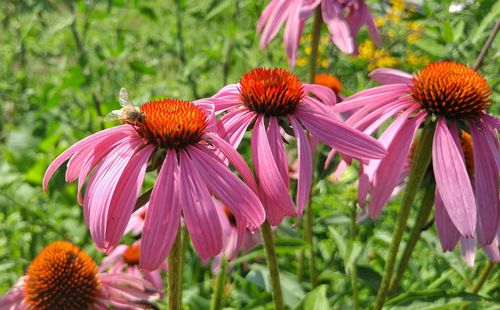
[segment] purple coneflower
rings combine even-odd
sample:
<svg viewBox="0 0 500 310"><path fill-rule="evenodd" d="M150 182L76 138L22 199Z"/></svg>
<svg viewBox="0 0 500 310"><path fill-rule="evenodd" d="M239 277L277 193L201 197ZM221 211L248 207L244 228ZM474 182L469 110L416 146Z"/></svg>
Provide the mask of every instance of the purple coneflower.
<svg viewBox="0 0 500 310"><path fill-rule="evenodd" d="M299 220L308 199L312 180L312 156L311 147L305 129L318 139L340 152L356 158L367 159L382 158L386 151L375 139L347 126L336 119L336 115L326 106L335 104L335 94L328 88L320 85L304 84L294 75L283 69L269 69L257 68L245 74L238 84L228 85L213 97L217 112L228 111L219 122L219 134L232 145L238 147L248 127L253 124L251 147L254 168L259 182L260 197L266 211L267 218L272 225L278 225L286 215L293 216L298 214ZM290 183L289 170L283 141L282 130L293 133L297 141L299 163L298 168L297 213L289 193Z"/></svg>
<svg viewBox="0 0 500 310"><path fill-rule="evenodd" d="M160 298L162 298L164 286L160 271L167 271L167 265L166 261L161 264L160 268L152 271L142 270L139 268L140 250L140 241L136 241L133 245L129 245L121 244L114 248L103 260L99 269L101 271L115 274L116 273L120 273L129 274L137 278L143 279L151 283L160 294Z"/></svg>
<svg viewBox="0 0 500 310"><path fill-rule="evenodd" d="M97 265L89 255L73 244L63 241L58 241L50 244L42 250L32 262L25 276L19 279L11 291L4 296L0 298L0 309L107 309L111 306L120 309L149 309L152 301L157 300L160 293L147 281L128 274L118 273L99 272Z"/></svg>
<svg viewBox="0 0 500 310"><path fill-rule="evenodd" d="M432 164L436 187L436 222L444 251L455 247L460 236L470 239L476 234L481 245L489 245L495 240L499 224L500 209L498 188L500 163L499 142L496 132L500 126L499 119L484 113L490 102L490 90L485 80L479 73L464 65L452 62L438 62L429 65L413 76L403 72L391 69L381 69L373 71L370 77L386 85L366 90L354 95L334 108L338 112L355 109L347 123L370 134L391 117L396 116L395 120L383 133L380 140L387 148L388 154L382 161L370 161L369 165L364 166L359 188L360 204L364 203L367 193L371 195L367 211L372 218L378 217L383 207L389 199L396 185L400 182L403 169L407 160L409 152L417 130L425 119L436 120L432 149ZM459 136L462 130L471 133L474 161L473 175L468 175Z"/></svg>
<svg viewBox="0 0 500 310"><path fill-rule="evenodd" d="M250 170L241 156L225 141L213 133L215 126L212 103L202 100L191 102L169 99L162 99L146 103L139 108L144 115L139 123L126 124L101 131L80 141L58 156L49 167L44 177L44 190L55 170L69 158L66 179L69 183L78 178L78 192L91 174L83 199L84 216L96 246L107 251L118 245L133 211L149 161L151 169L159 169L158 177L152 191L142 234L140 264L141 268L154 271L164 262L175 240L182 214L195 249L203 259L219 254L222 249L221 225L210 194L215 195L230 208L236 219L241 238L246 228L256 230L264 220L264 212L261 202L255 193L257 186ZM234 166L250 187L232 173L224 162L215 154L219 150Z"/></svg>
<svg viewBox="0 0 500 310"><path fill-rule="evenodd" d="M357 47L355 38L363 24L367 24L370 35L378 46L380 43L380 38L372 16L364 0L272 0L263 11L258 23L257 32L262 33L260 43L260 48L265 48L276 35L283 24L286 21L284 36L284 42L289 61L290 66L293 67L296 59L296 53L303 30L305 21L309 18L316 7L321 5L322 18L328 27L333 43L343 52L349 54L357 54Z"/></svg>

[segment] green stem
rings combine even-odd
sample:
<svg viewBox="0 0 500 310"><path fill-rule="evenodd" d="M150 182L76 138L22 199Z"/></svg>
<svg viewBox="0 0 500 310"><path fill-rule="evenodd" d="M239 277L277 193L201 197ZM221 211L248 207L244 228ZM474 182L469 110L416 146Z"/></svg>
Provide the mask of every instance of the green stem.
<svg viewBox="0 0 500 310"><path fill-rule="evenodd" d="M470 290L471 294L477 294L480 290L488 278L491 272L495 266L495 262L488 261L487 265L484 268L481 272L479 276L478 281L474 284ZM460 310L464 310L468 309L468 305L464 305Z"/></svg>
<svg viewBox="0 0 500 310"><path fill-rule="evenodd" d="M223 303L223 296L224 288L226 281L226 277L227 259L224 257L221 258L221 263L219 272L217 276L215 289L213 293L210 308L210 310L218 310L222 309Z"/></svg>
<svg viewBox="0 0 500 310"><path fill-rule="evenodd" d="M316 277L317 279L316 271L316 265L314 245L313 236L313 220L312 201L312 197L310 197L305 211L305 228L304 235L305 239L309 246L309 258L310 262L309 266L310 276L310 282L313 289L317 285Z"/></svg>
<svg viewBox="0 0 500 310"><path fill-rule="evenodd" d="M391 243L389 247L388 255L385 264L384 274L380 285L374 307L374 309L379 310L383 307L391 280L395 262L399 247L406 225L410 210L418 189L421 183L431 159L432 149L432 142L434 130L434 124L426 123L415 151L413 161L399 213L393 232Z"/></svg>
<svg viewBox="0 0 500 310"><path fill-rule="evenodd" d="M181 299L182 287L182 229L179 227L174 243L170 251L168 258L168 310L180 310L182 303Z"/></svg>
<svg viewBox="0 0 500 310"><path fill-rule="evenodd" d="M275 310L283 310L284 306L282 293L279 274L279 270L276 253L273 235L272 228L269 222L266 220L261 227L261 233L265 250L267 262L271 279L273 297L275 308Z"/></svg>
<svg viewBox="0 0 500 310"><path fill-rule="evenodd" d="M320 6L317 6L314 13L314 17L312 34L311 45L310 68L310 72L309 81L313 84L315 79L317 66L318 51L321 29L322 19Z"/></svg>
<svg viewBox="0 0 500 310"><path fill-rule="evenodd" d="M353 309L356 310L360 309L359 300L358 288L357 281L357 268L356 266L357 260L353 260L350 266L351 283L352 287L353 301ZM354 247L356 239L356 211L357 206L355 201L352 205L352 210L350 228L350 234L351 252Z"/></svg>
<svg viewBox="0 0 500 310"><path fill-rule="evenodd" d="M413 251L421 234L423 228L426 224L433 207L434 202L435 190L435 185L433 181L432 183L427 185L424 195L422 199L421 206L414 226L410 235L410 239L407 243L401 259L397 270L392 279L388 292L391 293L398 286L410 259Z"/></svg>

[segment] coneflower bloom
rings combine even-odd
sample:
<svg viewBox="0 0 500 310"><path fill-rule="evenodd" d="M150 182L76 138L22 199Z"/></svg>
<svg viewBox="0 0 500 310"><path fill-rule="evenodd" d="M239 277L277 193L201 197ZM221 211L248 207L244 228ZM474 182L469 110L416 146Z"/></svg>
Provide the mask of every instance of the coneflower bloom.
<svg viewBox="0 0 500 310"><path fill-rule="evenodd" d="M321 5L322 18L328 27L333 43L343 52L349 54L358 54L357 45L355 39L361 27L366 23L370 35L378 46L380 43L380 38L372 15L364 0L272 0L266 7L261 15L258 23L257 32L261 34L260 47L264 49L277 34L282 25L286 22L284 34L284 41L291 68L295 65L297 50L304 26L305 21L310 17L317 6Z"/></svg>
<svg viewBox="0 0 500 310"><path fill-rule="evenodd" d="M158 299L159 293L149 282L128 274L99 272L97 265L89 255L73 244L63 241L58 241L50 244L42 250L32 262L26 273L6 295L0 298L0 309L108 309L111 305L119 309L145 309L150 308L151 302Z"/></svg>
<svg viewBox="0 0 500 310"><path fill-rule="evenodd" d="M314 84L321 85L325 86L329 88L335 93L336 97L336 103L340 103L341 101L345 99L345 97L342 93L343 87L341 81L336 77L332 75L326 74L317 74L314 80Z"/></svg>
<svg viewBox="0 0 500 310"><path fill-rule="evenodd" d="M136 241L133 245L127 245L123 244L119 245L110 252L109 255L104 258L99 269L102 272L125 274L129 274L137 278L143 279L149 282L155 287L156 291L160 293L162 298L163 294L164 285L161 274L161 271L167 271L167 265L166 261L162 263L159 269L151 271L143 270L139 269L140 247L140 241Z"/></svg>
<svg viewBox="0 0 500 310"><path fill-rule="evenodd" d="M145 220L146 212L147 212L148 204L147 204L134 211L131 216L126 228L124 232L124 234L131 233L135 235L138 235L142 233Z"/></svg>
<svg viewBox="0 0 500 310"><path fill-rule="evenodd" d="M417 130L425 119L436 120L432 149L432 160L433 172L436 183L436 223L444 240L445 249L453 248L458 239L450 235L454 229L465 238L472 238L476 232L479 243L486 246L494 241L499 225L499 193L498 189L500 162L498 137L496 132L500 126L499 118L488 115L485 111L490 103L490 90L485 80L479 73L464 65L453 62L438 62L429 65L413 76L393 69L381 69L373 71L370 77L386 85L366 90L352 96L334 108L338 113L345 110L358 109L346 122L370 134L391 117L396 116L394 121L381 136L380 140L387 148L388 154L382 161L372 161L363 168L363 175L360 179L360 204L364 203L367 193L371 195L367 210L368 214L373 218L377 217L388 200L394 188L398 184ZM473 175L468 175L459 137L461 130L471 133L474 161Z"/></svg>
<svg viewBox="0 0 500 310"><path fill-rule="evenodd" d="M238 84L229 85L220 90L213 98L216 112L229 111L218 122L220 135L235 147L239 145L248 127L253 124L251 143L253 164L259 183L260 197L266 211L267 218L272 225L278 225L286 215L293 216L298 214L299 220L308 199L312 180L312 152L305 129L316 138L342 153L357 158L365 159L382 158L386 151L375 139L347 126L338 120L328 106L335 102L334 93L325 86L310 84L304 84L294 75L283 69L271 69L257 68L245 74ZM297 204L298 212L296 212L289 191L290 186L289 171L281 129L287 132L293 133L297 141L299 163L298 172Z"/></svg>
<svg viewBox="0 0 500 310"><path fill-rule="evenodd" d="M144 115L140 123L126 124L98 132L76 143L56 158L46 171L43 184L45 190L54 171L64 162L69 159L65 177L68 182L78 179L78 193L90 174L83 201L84 217L96 246L102 250L109 251L118 244L127 226L141 188L148 163L150 170L159 170L157 179L152 190L142 234L140 261L141 269L156 270L167 257L175 239L182 214L195 249L203 259L219 254L222 248L221 226L211 197L212 193L228 206L235 217L242 237L245 229L255 230L261 225L265 217L261 202L255 193L257 186L250 170L242 158L229 144L214 133L216 128L212 102L204 100L192 102L170 99L160 99L143 104L139 109ZM232 173L215 151L225 154L249 186Z"/></svg>

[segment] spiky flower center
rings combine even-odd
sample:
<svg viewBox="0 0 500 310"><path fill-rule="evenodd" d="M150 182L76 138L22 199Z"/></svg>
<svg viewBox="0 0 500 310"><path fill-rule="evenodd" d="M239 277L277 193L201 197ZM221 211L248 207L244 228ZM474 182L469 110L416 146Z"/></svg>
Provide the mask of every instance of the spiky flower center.
<svg viewBox="0 0 500 310"><path fill-rule="evenodd" d="M27 277L24 287L24 299L31 309L90 309L96 303L101 285L97 274L98 270L96 265L90 256L74 245L68 242L62 241L57 241L44 248L32 262L27 272Z"/></svg>
<svg viewBox="0 0 500 310"><path fill-rule="evenodd" d="M315 77L315 84L317 84L325 86L329 88L335 92L337 94L341 93L342 89L342 84L338 78L332 75L324 74L317 74Z"/></svg>
<svg viewBox="0 0 500 310"><path fill-rule="evenodd" d="M275 68L276 69L256 68L245 74L240 81L240 91L241 99L245 106L251 110L270 116L285 116L289 114L293 114L304 97L304 93L302 84L298 78L293 74L283 69Z"/></svg>
<svg viewBox="0 0 500 310"><path fill-rule="evenodd" d="M411 91L412 97L425 109L431 113L449 118L459 118L475 116L488 107L490 103L490 90L485 79L477 72L465 65L453 62L437 62L429 65L420 71L413 79L413 85Z"/></svg>
<svg viewBox="0 0 500 310"><path fill-rule="evenodd" d="M159 146L166 148L179 149L191 144L194 144L200 141L207 125L207 119L205 113L191 102L174 99L155 100L141 105L141 110L145 115L144 122L136 128L139 134L150 143Z"/></svg>
<svg viewBox="0 0 500 310"><path fill-rule="evenodd" d="M464 131L463 130L460 139L461 145L463 152L467 171L471 177L474 173L474 163L473 148L473 144L471 135Z"/></svg>
<svg viewBox="0 0 500 310"><path fill-rule="evenodd" d="M129 265L137 265L139 264L140 252L140 246L138 245L132 245L127 248L124 253L123 256L124 261Z"/></svg>

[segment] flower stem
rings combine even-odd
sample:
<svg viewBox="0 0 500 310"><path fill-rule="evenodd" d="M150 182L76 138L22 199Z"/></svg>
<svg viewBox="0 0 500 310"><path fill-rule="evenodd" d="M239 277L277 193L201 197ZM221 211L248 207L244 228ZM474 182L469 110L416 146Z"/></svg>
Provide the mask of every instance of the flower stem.
<svg viewBox="0 0 500 310"><path fill-rule="evenodd" d="M261 233L265 250L267 262L271 279L273 297L275 308L275 310L283 310L284 308L281 286L280 281L279 271L272 229L270 223L266 220L261 227Z"/></svg>
<svg viewBox="0 0 500 310"><path fill-rule="evenodd" d="M316 285L316 263L314 250L313 229L313 221L312 200L310 196L305 212L305 226L304 235L305 239L309 246L309 257L310 263L309 261L310 280L311 286L313 289Z"/></svg>
<svg viewBox="0 0 500 310"><path fill-rule="evenodd" d="M358 288L357 281L357 271L356 262L358 260L353 260L350 267L351 283L352 287L353 301L353 309L356 310L360 309L359 300ZM356 211L357 206L355 201L354 203L353 201L351 211L352 209L350 228L350 234L349 234L351 245L351 252L354 247L356 239Z"/></svg>
<svg viewBox="0 0 500 310"><path fill-rule="evenodd" d="M434 202L435 190L435 185L433 181L431 184L427 184L422 200L420 209L414 226L410 235L410 239L407 243L401 259L397 270L394 274L388 292L391 293L398 286L410 259L413 251L421 234L423 228L426 224L433 207Z"/></svg>
<svg viewBox="0 0 500 310"><path fill-rule="evenodd" d="M490 261L489 260L487 264L481 272L477 281L472 287L469 291L473 294L477 294L480 290L486 281L494 267L496 263ZM464 305L460 310L464 310L468 309L468 305Z"/></svg>
<svg viewBox="0 0 500 310"><path fill-rule="evenodd" d="M488 50L491 46L496 35L500 29L500 18L499 18L496 23L494 27L492 29L477 59L473 67L476 71L480 66L482 66L483 62Z"/></svg>
<svg viewBox="0 0 500 310"><path fill-rule="evenodd" d="M310 68L310 74L309 79L310 83L314 83L315 78L316 74L317 65L318 51L320 37L321 29L322 16L321 15L321 7L322 6L318 5L314 12L314 17L312 34L311 45Z"/></svg>
<svg viewBox="0 0 500 310"><path fill-rule="evenodd" d="M181 310L182 274L182 229L179 227L174 243L170 251L168 258L168 309L173 310Z"/></svg>
<svg viewBox="0 0 500 310"><path fill-rule="evenodd" d="M418 189L421 183L431 159L432 149L432 142L434 131L434 125L428 122L425 125L418 144L415 151L415 154L406 187L398 217L396 221L388 254L385 264L384 274L381 282L375 303L374 309L379 310L383 307L391 280L395 262L399 247L406 225L410 210Z"/></svg>
<svg viewBox="0 0 500 310"><path fill-rule="evenodd" d="M216 284L215 289L213 293L210 308L210 310L218 310L222 309L223 303L223 296L224 288L226 281L226 277L227 259L224 257L221 258L221 263L219 272L216 279Z"/></svg>

